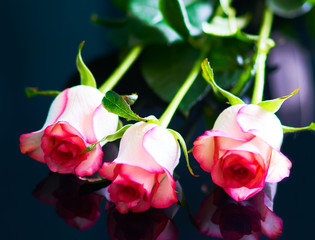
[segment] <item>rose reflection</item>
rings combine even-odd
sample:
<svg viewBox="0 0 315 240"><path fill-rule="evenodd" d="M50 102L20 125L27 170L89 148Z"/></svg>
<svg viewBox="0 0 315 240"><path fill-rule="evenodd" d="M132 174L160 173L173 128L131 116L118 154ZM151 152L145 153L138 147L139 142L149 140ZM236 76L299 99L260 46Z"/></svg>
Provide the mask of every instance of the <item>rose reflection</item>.
<svg viewBox="0 0 315 240"><path fill-rule="evenodd" d="M262 233L270 238L276 238L280 236L282 232L282 220L272 212L273 198L275 191L276 184L267 184L263 191L260 192L247 200L241 202L237 202L227 195L222 188L216 187L203 201L199 211L194 218L198 230L203 234L228 240L250 240L259 239Z"/></svg>
<svg viewBox="0 0 315 240"><path fill-rule="evenodd" d="M175 224L171 218L169 218L165 210L166 209L157 209L152 207L144 212L136 213L131 212L124 214L119 213L115 206L111 206L109 210L107 221L108 232L113 240L175 240L178 238L177 233L178 231Z"/></svg>
<svg viewBox="0 0 315 240"><path fill-rule="evenodd" d="M66 174L50 173L46 178L39 183L33 193L34 196L43 203L56 206L56 211L58 216L64 219L66 223L70 226L80 230L84 230L92 227L101 215L100 208L100 204L103 197L94 193L86 194L81 194L80 190L83 182L78 179L72 174Z"/></svg>

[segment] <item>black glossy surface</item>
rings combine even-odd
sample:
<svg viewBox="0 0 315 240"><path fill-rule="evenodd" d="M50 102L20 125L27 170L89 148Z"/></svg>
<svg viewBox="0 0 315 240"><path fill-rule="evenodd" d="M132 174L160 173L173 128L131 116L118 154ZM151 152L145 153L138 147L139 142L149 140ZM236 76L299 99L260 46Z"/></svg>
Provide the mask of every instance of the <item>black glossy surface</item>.
<svg viewBox="0 0 315 240"><path fill-rule="evenodd" d="M107 6L106 1L94 1L90 3L86 1L59 1L45 2L36 0L34 1L7 1L3 4L1 18L2 31L0 40L2 48L1 53L0 75L1 83L1 120L2 132L1 136L2 162L0 169L0 175L2 180L0 224L1 228L1 239L109 239L107 224L108 212L105 208L104 199L100 206L101 216L90 229L82 231L69 227L65 221L59 217L55 206L44 204L31 195L37 184L50 174L48 168L44 165L20 153L18 137L22 134L40 129L46 117L51 98L47 97L25 98L23 91L26 86L36 86L42 89L53 89L62 90L75 71L75 59L78 44L83 40L87 40L83 56L88 62L102 56L111 49L105 38L105 32L103 28L91 24L89 20L92 13L106 14L112 10ZM305 132L291 135L285 137L282 149L283 153L290 158L293 163L290 177L279 184L274 203L274 211L283 221L283 236L278 239L312 239L315 225L315 176L314 171L315 167L314 150L315 133ZM178 175L191 211L192 215L198 212L202 200L206 196L201 191L202 184L210 184L210 175L204 174L197 180L189 174L183 160L175 171ZM212 239L201 234L192 226L185 208L180 208L173 219L178 229L178 239ZM147 112L160 114L162 109L147 109ZM194 133L194 137L203 133L204 129L200 128ZM184 121L180 116L171 125L175 129L177 121ZM314 49L310 48L314 64ZM192 161L192 166L197 166L196 162ZM104 80L106 75L102 74Z"/></svg>

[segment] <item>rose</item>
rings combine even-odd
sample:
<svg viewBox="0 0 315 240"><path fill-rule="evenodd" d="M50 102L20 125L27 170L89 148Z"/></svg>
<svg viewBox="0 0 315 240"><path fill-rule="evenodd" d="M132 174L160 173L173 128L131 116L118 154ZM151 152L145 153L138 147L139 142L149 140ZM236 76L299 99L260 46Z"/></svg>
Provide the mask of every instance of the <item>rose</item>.
<svg viewBox="0 0 315 240"><path fill-rule="evenodd" d="M232 106L224 110L219 116L214 125L213 130L207 131L194 142L193 154L203 170L211 173L213 182L221 187L233 198L237 201L245 200L260 191L264 186L265 182L278 182L289 175L291 166L291 162L279 150L283 137L283 133L282 126L278 118L272 113L257 105L247 105L242 104Z"/></svg>
<svg viewBox="0 0 315 240"><path fill-rule="evenodd" d="M199 212L194 217L195 222L198 229L203 234L214 237L234 240L247 239L259 239L262 233L270 238L278 238L282 233L282 228L283 224L282 219L275 214L269 206L273 204L273 201L269 197L265 189L247 200L240 202L234 202L220 187L215 187L207 197L202 202Z"/></svg>
<svg viewBox="0 0 315 240"><path fill-rule="evenodd" d="M180 153L180 148L175 138L169 131L164 128L152 123L138 122L129 128L124 134L121 140L119 151L117 158L111 163L105 162L99 171L102 176L112 181L107 190L111 202L115 203L117 210L121 213L127 213L129 210L133 212L139 212L147 210L151 206L157 208L164 208L168 207L177 201L175 189L176 184L172 176L173 171L179 161Z"/></svg>
<svg viewBox="0 0 315 240"><path fill-rule="evenodd" d="M80 154L89 145L98 141L104 137L115 132L118 122L118 116L108 112L101 104L103 94L95 88L87 86L80 85L65 90L56 97L51 106L44 126L38 131L21 135L20 140L20 148L22 153L28 153L30 157L47 164L51 171L61 173L74 173L79 176L90 175L98 170L102 162L102 150L101 145L105 145L105 141L95 147L91 152Z"/></svg>

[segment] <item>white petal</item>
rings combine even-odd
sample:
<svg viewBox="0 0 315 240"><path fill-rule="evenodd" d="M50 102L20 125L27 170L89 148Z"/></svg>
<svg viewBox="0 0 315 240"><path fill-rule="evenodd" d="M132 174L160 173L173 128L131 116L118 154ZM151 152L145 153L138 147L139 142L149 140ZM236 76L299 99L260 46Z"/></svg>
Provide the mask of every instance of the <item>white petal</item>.
<svg viewBox="0 0 315 240"><path fill-rule="evenodd" d="M241 129L245 132L251 133L259 137L271 146L276 149L280 149L282 143L283 137L283 133L282 126L280 121L275 114L272 113L257 105L252 104L250 105L245 105L244 107L240 108L237 114L236 119Z"/></svg>

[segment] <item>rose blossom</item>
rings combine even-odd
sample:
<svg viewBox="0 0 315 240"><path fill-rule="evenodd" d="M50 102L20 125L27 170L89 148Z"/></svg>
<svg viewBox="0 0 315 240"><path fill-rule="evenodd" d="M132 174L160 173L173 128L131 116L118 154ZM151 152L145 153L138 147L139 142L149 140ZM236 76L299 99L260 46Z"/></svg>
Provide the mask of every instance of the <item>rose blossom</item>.
<svg viewBox="0 0 315 240"><path fill-rule="evenodd" d="M211 131L207 131L194 142L193 154L203 170L211 173L213 182L221 187L233 198L237 201L241 201L247 199L260 191L264 186L266 182L279 182L284 178L289 176L291 166L291 162L280 151L283 135L282 125L277 117L272 113L257 105L245 105L241 104L232 106L226 109L220 114Z"/></svg>
<svg viewBox="0 0 315 240"><path fill-rule="evenodd" d="M111 163L105 162L99 171L100 174L112 182L107 189L110 201L114 202L119 213L127 213L129 210L133 212L139 212L147 210L151 206L157 208L165 208L177 202L177 199L175 190L176 184L172 176L173 171L179 161L180 153L180 148L175 138L169 131L164 128L152 123L138 122L129 128L124 134L121 140L119 152L117 158Z"/></svg>
<svg viewBox="0 0 315 240"><path fill-rule="evenodd" d="M100 91L95 88L83 85L79 85L65 90L58 95L52 103L44 126L38 131L21 135L20 140L20 148L22 153L28 153L30 157L47 164L51 171L62 173L74 173L79 176L90 175L97 171L101 165L103 152L101 147L105 142L97 145L92 151L82 154L80 154L87 146L98 141L107 135L114 133L117 127L118 120L118 116L108 112L101 104L103 95Z"/></svg>

